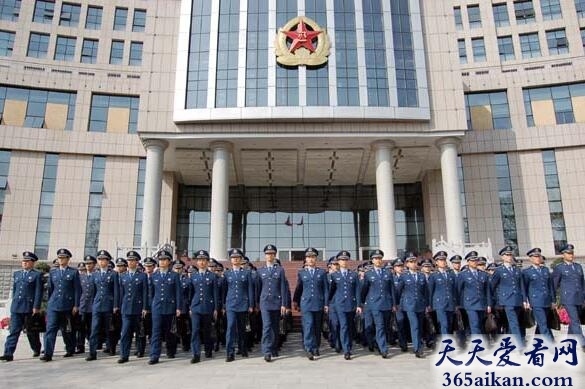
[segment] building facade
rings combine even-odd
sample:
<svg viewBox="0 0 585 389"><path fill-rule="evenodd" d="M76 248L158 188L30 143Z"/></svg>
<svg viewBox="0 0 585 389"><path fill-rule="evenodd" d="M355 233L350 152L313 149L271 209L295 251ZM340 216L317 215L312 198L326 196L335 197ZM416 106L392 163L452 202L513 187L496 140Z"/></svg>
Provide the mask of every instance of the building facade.
<svg viewBox="0 0 585 389"><path fill-rule="evenodd" d="M224 259L229 247L242 247L251 259L261 258L262 247L269 242L278 245L280 259L300 259L305 246L318 247L324 259L344 248L356 258L365 258L373 247L383 249L388 260L408 250L422 250L441 237L454 243L491 241L494 248L510 242L522 253L538 245L547 256L555 255L563 242L585 245L585 204L580 195L585 177L583 162L585 87L583 52L585 0L488 1L350 0L126 0L34 1L0 0L0 249L8 258L30 248L49 260L58 247L67 246L78 259L103 247L114 252L130 247L152 247L171 240L179 252L208 248L213 257Z"/></svg>

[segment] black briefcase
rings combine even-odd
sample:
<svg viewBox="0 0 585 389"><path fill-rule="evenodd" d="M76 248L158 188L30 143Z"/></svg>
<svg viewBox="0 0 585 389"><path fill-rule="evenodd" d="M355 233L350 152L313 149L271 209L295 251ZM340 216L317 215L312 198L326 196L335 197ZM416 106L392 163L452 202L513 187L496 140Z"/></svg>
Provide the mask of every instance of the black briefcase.
<svg viewBox="0 0 585 389"><path fill-rule="evenodd" d="M559 315L556 309L549 309L551 308L547 309L547 325L551 330L555 330L560 331L561 327L561 323L560 320Z"/></svg>
<svg viewBox="0 0 585 389"><path fill-rule="evenodd" d="M45 313L41 311L41 313L34 314L27 317L25 325L26 332L31 333L42 333L46 332L46 328Z"/></svg>

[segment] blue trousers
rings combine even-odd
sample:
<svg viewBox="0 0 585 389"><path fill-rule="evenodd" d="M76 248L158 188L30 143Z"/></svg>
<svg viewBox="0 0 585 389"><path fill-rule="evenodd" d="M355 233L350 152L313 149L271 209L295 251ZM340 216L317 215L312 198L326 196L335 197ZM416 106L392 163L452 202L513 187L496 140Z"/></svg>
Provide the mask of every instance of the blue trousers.
<svg viewBox="0 0 585 389"><path fill-rule="evenodd" d="M100 334L103 327L104 332L108 338L108 345L111 347L116 345L111 345L111 340L108 335L110 331L108 327L111 322L112 312L93 312L92 315L91 332L89 344L89 351L90 355L96 354L100 336Z"/></svg>
<svg viewBox="0 0 585 389"><path fill-rule="evenodd" d="M331 347L337 349L341 350L341 343L339 333L339 320L336 312L330 309L328 313L329 325L329 342Z"/></svg>
<svg viewBox="0 0 585 389"><path fill-rule="evenodd" d="M262 323L262 327L261 350L264 355L271 355L277 352L278 344L279 327L280 319L280 310L261 310Z"/></svg>
<svg viewBox="0 0 585 389"><path fill-rule="evenodd" d="M177 337L170 332L172 323L175 316L174 314L164 314L152 313L152 333L151 337L150 360L159 360L161 353L161 345L162 339L164 336L166 344L167 356L173 356L176 354L177 342Z"/></svg>
<svg viewBox="0 0 585 389"><path fill-rule="evenodd" d="M340 335L341 343L344 354L348 354L351 353L352 347L352 337L354 325L355 315L354 311L347 312L343 312L337 311L338 316L340 325Z"/></svg>
<svg viewBox="0 0 585 389"><path fill-rule="evenodd" d="M424 318L424 312L416 312L406 311L407 316L410 324L412 343L414 352L422 351L422 326Z"/></svg>
<svg viewBox="0 0 585 389"><path fill-rule="evenodd" d="M387 332L386 325L389 321L391 311L386 311L372 310L365 312L365 326L366 332L370 337L372 333L373 334L379 350L382 353L388 353L388 347L386 339L386 334ZM374 343L368 340L368 344L371 345Z"/></svg>
<svg viewBox="0 0 585 389"><path fill-rule="evenodd" d="M200 356L201 350L201 343L203 342L206 353L211 353L213 346L213 340L210 335L211 334L212 318L212 313L204 314L195 312L191 314L191 347L193 356Z"/></svg>
<svg viewBox="0 0 585 389"><path fill-rule="evenodd" d="M484 310L473 310L465 309L468 317L471 335L481 335L484 333L483 326L485 319L486 314Z"/></svg>
<svg viewBox="0 0 585 389"><path fill-rule="evenodd" d="M515 341L515 345L520 349L524 349L523 337L524 339L523 332L520 327L519 320L519 315L522 307L506 306L504 307L506 315L508 322L508 326L510 334L512 335Z"/></svg>
<svg viewBox="0 0 585 389"><path fill-rule="evenodd" d="M55 344L58 330L61 329L61 330L67 353L75 353L75 334L71 328L68 328L68 323L71 323L72 317L71 311L59 311L49 310L47 313L47 329L44 340L44 353L46 357L52 357L54 352Z"/></svg>
<svg viewBox="0 0 585 389"><path fill-rule="evenodd" d="M397 311L396 313L395 311L397 325L398 329L398 335L397 333L399 345L402 349L403 348L407 347L407 335L405 321L405 316L403 311Z"/></svg>
<svg viewBox="0 0 585 389"><path fill-rule="evenodd" d="M581 345L581 346L585 347L585 338L582 331L580 322L579 317L579 311L580 307L577 305L569 305L563 304L566 309L570 319L570 322L568 330L568 334L576 335Z"/></svg>
<svg viewBox="0 0 585 389"><path fill-rule="evenodd" d="M544 307L533 307L532 308L535 320L537 324L537 333L538 333L544 336L546 340L552 342L553 340L553 336L551 331L548 325L547 317L547 313L550 308Z"/></svg>
<svg viewBox="0 0 585 389"><path fill-rule="evenodd" d="M449 335L450 333L451 324L453 320L454 313L453 311L439 310L435 310L437 317L438 323L439 321L440 333L442 335Z"/></svg>
<svg viewBox="0 0 585 389"><path fill-rule="evenodd" d="M238 348L242 353L247 352L245 341L245 328L247 315L247 311L240 312L232 311L226 311L227 319L226 342L226 355L231 356L235 355L235 344L237 340Z"/></svg>
<svg viewBox="0 0 585 389"><path fill-rule="evenodd" d="M321 339L322 320L323 316L323 311L303 311L302 314L302 320L303 334L304 346L306 351L314 353L319 350Z"/></svg>
<svg viewBox="0 0 585 389"><path fill-rule="evenodd" d="M4 356L13 356L17 345L20 334L23 330L27 320L31 317L31 313L11 313L9 333L5 343ZM38 354L41 350L40 340L38 340L38 333L31 333L27 331L27 335L31 349Z"/></svg>
<svg viewBox="0 0 585 389"><path fill-rule="evenodd" d="M132 339L136 333L137 345L137 349L140 351L142 348L140 344L142 340L139 334L139 326L141 318L141 314L133 315L122 315L122 328L121 332L120 353L121 358L128 358L130 353Z"/></svg>

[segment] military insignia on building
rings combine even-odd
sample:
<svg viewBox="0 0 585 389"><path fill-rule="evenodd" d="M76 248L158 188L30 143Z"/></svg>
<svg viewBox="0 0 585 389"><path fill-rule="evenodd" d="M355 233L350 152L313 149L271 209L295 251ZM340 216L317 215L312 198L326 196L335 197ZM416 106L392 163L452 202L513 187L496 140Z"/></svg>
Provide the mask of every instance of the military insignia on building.
<svg viewBox="0 0 585 389"><path fill-rule="evenodd" d="M313 20L304 16L299 16L286 23L283 27L279 29L275 42L275 51L277 62L286 66L296 66L300 65L313 66L321 65L327 62L330 48L330 43L327 32L323 29Z"/></svg>

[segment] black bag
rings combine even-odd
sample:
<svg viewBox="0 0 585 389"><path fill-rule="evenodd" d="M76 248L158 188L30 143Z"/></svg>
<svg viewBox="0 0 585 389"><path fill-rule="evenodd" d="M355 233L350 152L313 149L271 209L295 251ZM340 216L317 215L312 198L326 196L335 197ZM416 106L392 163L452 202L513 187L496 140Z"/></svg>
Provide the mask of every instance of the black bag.
<svg viewBox="0 0 585 389"><path fill-rule="evenodd" d="M322 332L325 334L330 332L329 320L329 316L328 313L324 313L326 314L323 314L322 323Z"/></svg>
<svg viewBox="0 0 585 389"><path fill-rule="evenodd" d="M424 316L424 320L423 335L426 339L433 339L436 334L436 329L432 314L427 312Z"/></svg>
<svg viewBox="0 0 585 389"><path fill-rule="evenodd" d="M399 330L397 320L395 311L391 313L390 324L390 328L392 332L397 333L398 333Z"/></svg>
<svg viewBox="0 0 585 389"><path fill-rule="evenodd" d="M520 325L524 328L531 328L535 326L535 320L533 314L532 309L528 309L522 308L520 312L520 318L519 316Z"/></svg>
<svg viewBox="0 0 585 389"><path fill-rule="evenodd" d="M456 309L452 325L452 331L453 333L465 331L466 327L465 325L464 314L464 310L460 309Z"/></svg>
<svg viewBox="0 0 585 389"><path fill-rule="evenodd" d="M178 333L178 329L177 316L173 316L169 332L174 335L177 335Z"/></svg>
<svg viewBox="0 0 585 389"><path fill-rule="evenodd" d="M579 309L579 319L581 324L584 325L585 325L585 306L581 306Z"/></svg>
<svg viewBox="0 0 585 389"><path fill-rule="evenodd" d="M355 315L354 324L355 322L355 330L357 335L361 335L363 332L363 323L362 316L360 315Z"/></svg>
<svg viewBox="0 0 585 389"><path fill-rule="evenodd" d="M556 309L549 309L551 308L547 309L547 325L551 330L555 330L560 331L561 327L561 324L560 319L558 313Z"/></svg>
<svg viewBox="0 0 585 389"><path fill-rule="evenodd" d="M285 316L281 316L279 322L279 335L286 335L287 333L286 318Z"/></svg>
<svg viewBox="0 0 585 389"><path fill-rule="evenodd" d="M42 333L46 332L46 324L44 311L40 313L31 315L26 317L25 328L27 333Z"/></svg>
<svg viewBox="0 0 585 389"><path fill-rule="evenodd" d="M487 314L484 327L486 333L489 334L493 333L497 333L498 327L496 319L494 314L490 312L490 313Z"/></svg>
<svg viewBox="0 0 585 389"><path fill-rule="evenodd" d="M251 333L252 331L252 329L250 319L250 315L248 314L246 314L245 319L245 332L247 333Z"/></svg>

